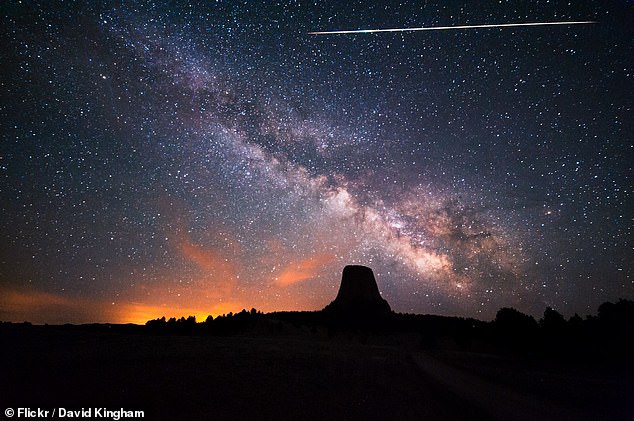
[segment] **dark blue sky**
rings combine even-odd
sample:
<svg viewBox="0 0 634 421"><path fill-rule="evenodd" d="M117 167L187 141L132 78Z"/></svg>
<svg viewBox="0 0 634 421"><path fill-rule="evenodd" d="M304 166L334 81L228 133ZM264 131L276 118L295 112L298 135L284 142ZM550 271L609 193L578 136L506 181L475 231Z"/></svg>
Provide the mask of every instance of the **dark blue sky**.
<svg viewBox="0 0 634 421"><path fill-rule="evenodd" d="M342 267L352 262L373 267L381 292L396 311L490 318L504 305L539 316L548 305L567 315L593 313L602 301L634 297L632 167L634 152L632 116L634 13L632 2L525 2L346 2L339 4L207 1L197 3L45 2L6 2L1 7L0 145L0 319L43 322L142 321L163 315L214 314L254 307L264 311L319 309L335 297ZM597 21L593 24L399 33L309 35L311 31L537 22Z"/></svg>

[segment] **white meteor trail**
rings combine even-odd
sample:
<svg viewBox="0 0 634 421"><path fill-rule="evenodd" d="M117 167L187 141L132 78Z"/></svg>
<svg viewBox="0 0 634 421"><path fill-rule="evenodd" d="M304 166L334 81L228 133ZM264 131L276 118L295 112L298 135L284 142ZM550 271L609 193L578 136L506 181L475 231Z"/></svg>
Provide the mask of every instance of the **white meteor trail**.
<svg viewBox="0 0 634 421"><path fill-rule="evenodd" d="M559 21L555 22L541 22L519 23L493 24L468 25L454 26L423 27L409 28L377 29L351 30L317 31L307 33L313 35L351 34L373 33L388 32L403 32L426 31L451 30L469 29L492 28L522 27L527 26L543 26L566 25L593 24L598 22L595 21Z"/></svg>

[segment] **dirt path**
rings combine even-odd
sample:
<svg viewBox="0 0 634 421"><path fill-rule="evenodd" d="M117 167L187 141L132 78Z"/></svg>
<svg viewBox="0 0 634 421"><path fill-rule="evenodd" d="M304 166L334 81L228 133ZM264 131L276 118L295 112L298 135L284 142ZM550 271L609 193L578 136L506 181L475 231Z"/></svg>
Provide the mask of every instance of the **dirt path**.
<svg viewBox="0 0 634 421"><path fill-rule="evenodd" d="M414 360L423 373L433 379L459 397L480 408L494 419L505 420L529 421L536 420L544 421L549 420L598 420L596 414L592 414L539 397L518 392L488 381L477 376L446 364L422 352L416 352L412 354Z"/></svg>

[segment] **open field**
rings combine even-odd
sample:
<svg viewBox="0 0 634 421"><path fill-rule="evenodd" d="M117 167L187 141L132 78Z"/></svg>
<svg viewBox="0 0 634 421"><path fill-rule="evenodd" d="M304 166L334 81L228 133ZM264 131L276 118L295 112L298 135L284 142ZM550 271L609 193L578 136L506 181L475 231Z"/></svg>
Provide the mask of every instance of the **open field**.
<svg viewBox="0 0 634 421"><path fill-rule="evenodd" d="M2 355L0 389L2 407L60 408L75 409L94 407L145 411L147 419L436 419L446 420L487 419L506 414L495 409L502 390L520 397L516 404L532 406L532 410L523 414L540 414L540 419L609 419L626 414L627 408L611 405L610 399L596 400L597 408L582 402L578 407L560 396L553 400L530 391L525 368L506 363L501 366L490 360L484 363L475 356L442 353L432 357L410 345L344 337L329 338L306 335L248 336L219 337L215 336L168 336L99 332L87 330L46 327L13 327L2 329ZM594 385L603 385L602 396L625 384L596 375ZM513 377L516 385L503 380L514 370L523 375ZM491 367L501 367L495 378L485 378ZM563 385L581 384L564 375ZM474 385L481 390L485 397L468 392ZM554 374L548 378L550 387L556 382Z"/></svg>

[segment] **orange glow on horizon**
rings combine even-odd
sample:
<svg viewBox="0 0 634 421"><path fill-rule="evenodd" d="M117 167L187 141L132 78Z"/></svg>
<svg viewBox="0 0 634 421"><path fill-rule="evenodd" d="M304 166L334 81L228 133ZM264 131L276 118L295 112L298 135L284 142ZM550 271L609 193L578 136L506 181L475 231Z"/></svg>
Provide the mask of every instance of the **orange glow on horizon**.
<svg viewBox="0 0 634 421"><path fill-rule="evenodd" d="M231 312L236 313L243 309L251 310L238 301L231 301L205 306L183 306L173 303L156 305L133 302L108 302L95 299L73 298L45 292L31 291L2 290L0 296L0 321L21 322L27 321L36 324L63 324L67 323L80 324L93 323L144 324L149 320L160 318L181 317L195 316L197 321L202 322L210 315L214 317Z"/></svg>
<svg viewBox="0 0 634 421"><path fill-rule="evenodd" d="M230 312L236 313L240 311L245 307L236 302L228 302L211 306L207 309L199 308L193 308L176 306L172 307L165 305L155 306L136 303L130 303L122 305L118 314L118 317L115 323L122 323L145 324L148 320L152 320L164 317L168 319L172 317L179 319L183 317L195 316L197 322L203 322L210 315L214 318Z"/></svg>
<svg viewBox="0 0 634 421"><path fill-rule="evenodd" d="M232 236L227 234L217 235L212 244L228 243L229 251L221 247L200 244L178 231L171 236L170 246L174 256L181 259L182 268L152 270L127 274L116 283L121 288L92 295L85 295L68 291L45 291L12 289L0 287L0 321L22 322L26 321L36 324L82 324L91 323L142 324L161 317L176 318L195 316L198 322L202 322L210 315L214 317L231 312L235 313L253 308L263 312L320 310L335 296L338 277L333 263L337 261L337 257L327 239L317 239L311 253L303 254L287 248L279 240L271 239L266 253L249 263L256 267L255 273L270 272L257 277L251 273L240 272L240 268L249 266ZM310 288L320 288L324 293L305 294L294 288L321 277L325 273L333 279L332 290L323 282L311 282Z"/></svg>

